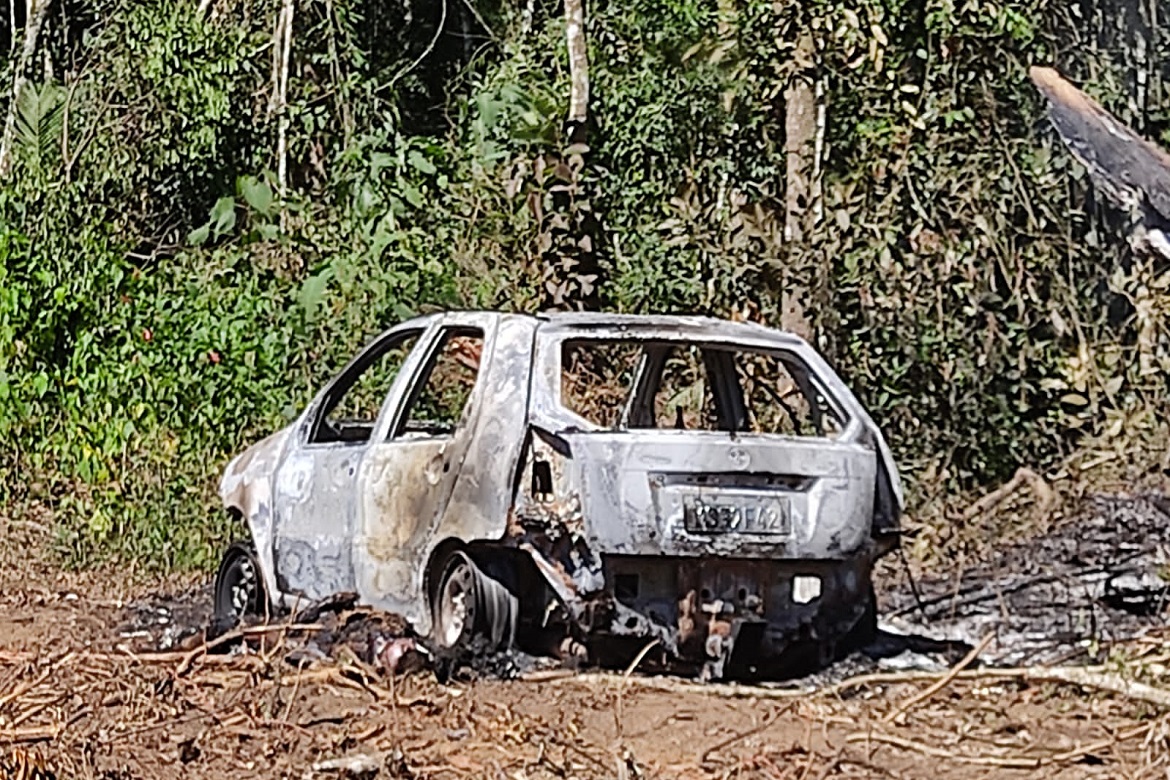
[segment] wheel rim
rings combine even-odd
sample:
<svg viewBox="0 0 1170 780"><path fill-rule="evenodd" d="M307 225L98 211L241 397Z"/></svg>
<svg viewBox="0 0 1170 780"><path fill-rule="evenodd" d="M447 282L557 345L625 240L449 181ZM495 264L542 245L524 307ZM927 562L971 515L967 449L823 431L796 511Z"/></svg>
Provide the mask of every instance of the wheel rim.
<svg viewBox="0 0 1170 780"><path fill-rule="evenodd" d="M230 551L224 560L216 590L216 613L220 617L238 621L246 615L259 612L261 587L257 566L251 555L236 549Z"/></svg>
<svg viewBox="0 0 1170 780"><path fill-rule="evenodd" d="M237 617L241 617L254 607L256 599L256 572L253 563L245 558L237 559L234 573L236 576L231 583L230 596L233 613Z"/></svg>
<svg viewBox="0 0 1170 780"><path fill-rule="evenodd" d="M439 599L437 640L445 647L454 647L462 643L470 633L475 621L475 573L469 561L460 554L447 568L441 588Z"/></svg>

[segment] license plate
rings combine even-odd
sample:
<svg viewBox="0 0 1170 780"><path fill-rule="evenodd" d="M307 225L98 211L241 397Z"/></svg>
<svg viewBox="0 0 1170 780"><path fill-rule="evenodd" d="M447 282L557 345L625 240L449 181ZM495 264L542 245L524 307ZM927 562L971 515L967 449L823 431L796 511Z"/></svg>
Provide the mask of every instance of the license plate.
<svg viewBox="0 0 1170 780"><path fill-rule="evenodd" d="M791 535L792 524L790 504L786 499L766 497L722 498L694 496L685 496L684 501L684 524L687 531L701 533L729 533Z"/></svg>

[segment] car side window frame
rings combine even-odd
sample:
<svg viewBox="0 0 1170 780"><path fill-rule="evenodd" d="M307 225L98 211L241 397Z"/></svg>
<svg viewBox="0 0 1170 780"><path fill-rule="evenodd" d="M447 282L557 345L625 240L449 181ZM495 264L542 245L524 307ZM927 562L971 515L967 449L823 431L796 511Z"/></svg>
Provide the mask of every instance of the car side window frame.
<svg viewBox="0 0 1170 780"><path fill-rule="evenodd" d="M486 362L489 351L489 332L478 323L446 322L436 327L432 336L425 341L425 356L412 374L411 382L405 393L397 400L396 407L386 426L378 426L374 434L380 443L392 443L406 441L433 440L454 438L460 430L460 425L468 416L477 400L477 395L487 368ZM409 438L404 436L408 416L430 380L435 367L450 339L462 335L477 336L481 342L481 356L474 380L458 419L450 432L421 434L417 431ZM421 342L415 349L424 348Z"/></svg>
<svg viewBox="0 0 1170 780"><path fill-rule="evenodd" d="M427 337L432 329L426 325L387 332L369 345L356 356L325 386L302 427L301 444L305 448L344 447L365 446L376 440L382 427L379 423L385 412L385 407L394 388L406 373L415 374L411 369L412 360L421 349L429 349L433 339ZM365 372L373 367L384 354L412 338L417 340L407 355L383 397L378 416L373 422L370 435L366 440L352 441L316 441L321 425L327 416L353 387Z"/></svg>

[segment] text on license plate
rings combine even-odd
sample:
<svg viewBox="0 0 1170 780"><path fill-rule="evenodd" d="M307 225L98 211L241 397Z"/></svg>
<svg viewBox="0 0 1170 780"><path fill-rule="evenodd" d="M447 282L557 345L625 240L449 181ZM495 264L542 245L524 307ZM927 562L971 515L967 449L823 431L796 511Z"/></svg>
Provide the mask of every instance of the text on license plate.
<svg viewBox="0 0 1170 780"><path fill-rule="evenodd" d="M739 498L732 500L687 495L684 499L684 524L687 531L702 533L789 534L792 530L791 506L784 498Z"/></svg>

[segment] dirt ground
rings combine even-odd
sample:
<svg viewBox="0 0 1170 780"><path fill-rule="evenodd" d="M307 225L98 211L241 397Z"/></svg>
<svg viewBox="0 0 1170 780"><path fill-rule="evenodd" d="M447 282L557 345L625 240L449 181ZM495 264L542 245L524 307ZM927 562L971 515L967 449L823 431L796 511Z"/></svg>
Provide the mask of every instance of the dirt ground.
<svg viewBox="0 0 1170 780"><path fill-rule="evenodd" d="M299 669L288 663L281 632L266 634L251 653L230 655L204 654L200 635L183 636L167 626L195 622L202 608L197 581L145 581L126 572L65 574L27 554L38 542L8 527L0 617L0 752L41 763L58 778L317 778L346 776L436 778L767 778L1170 777L1170 719L1145 697L1017 678L943 678L867 663L845 663L819 687L705 686L684 680L606 673L532 672L527 679L462 679L441 685L429 671L388 677L357 661L331 658ZM1165 631L1155 621L1123 646L1128 666L1109 670L1158 676L1170 662ZM175 645L169 651L145 653L133 628L151 621L156 616L152 640ZM191 594L168 602L169 609L151 612L159 594Z"/></svg>

